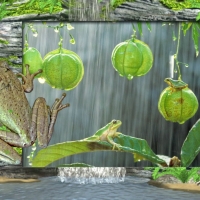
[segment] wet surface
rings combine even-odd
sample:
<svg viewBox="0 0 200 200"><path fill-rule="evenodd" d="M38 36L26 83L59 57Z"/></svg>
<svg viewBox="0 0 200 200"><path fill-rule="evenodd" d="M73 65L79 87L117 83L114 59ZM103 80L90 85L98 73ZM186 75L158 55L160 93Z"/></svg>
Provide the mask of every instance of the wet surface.
<svg viewBox="0 0 200 200"><path fill-rule="evenodd" d="M100 184L87 184L65 183L61 183L58 177L54 177L42 178L41 182L33 183L8 183L0 184L0 199L9 200L17 200L26 199L33 200L37 199L44 200L48 199L55 200L69 199L70 200L111 200L131 200L136 199L147 200L156 200L163 199L167 200L178 199L184 200L188 199L199 200L200 198L200 194L178 191L163 189L148 185L149 179L145 178L131 177L126 177L124 182L117 183L113 184L106 183Z"/></svg>

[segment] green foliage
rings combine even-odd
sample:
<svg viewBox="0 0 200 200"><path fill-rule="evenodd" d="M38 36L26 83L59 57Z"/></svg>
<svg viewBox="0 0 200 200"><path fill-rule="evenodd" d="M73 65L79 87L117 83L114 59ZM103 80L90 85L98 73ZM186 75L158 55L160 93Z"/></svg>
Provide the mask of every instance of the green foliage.
<svg viewBox="0 0 200 200"><path fill-rule="evenodd" d="M6 39L0 38L0 44L4 44L5 45L9 44L9 43Z"/></svg>
<svg viewBox="0 0 200 200"><path fill-rule="evenodd" d="M182 146L181 151L181 165L184 167L188 167L199 153L200 151L200 118L193 126L189 132Z"/></svg>
<svg viewBox="0 0 200 200"><path fill-rule="evenodd" d="M161 159L157 156L154 153L148 145L146 141L142 139L124 135L120 132L114 139L117 146L117 149L113 149L113 144L110 143L106 141L101 141L91 140L92 137L96 138L94 135L90 137L89 136L90 140L84 139L85 140L71 141L57 144L49 146L46 148L39 151L32 161L32 166L37 167L44 167L59 159L76 154L90 152L112 150L116 151L132 153L134 156L134 161L137 162L143 160L148 160L154 163L157 163L161 165L166 165L165 161Z"/></svg>
<svg viewBox="0 0 200 200"><path fill-rule="evenodd" d="M199 21L200 19L200 12L199 12L196 18L196 21Z"/></svg>
<svg viewBox="0 0 200 200"><path fill-rule="evenodd" d="M22 155L22 148L18 147L13 147L14 150L20 155Z"/></svg>
<svg viewBox="0 0 200 200"><path fill-rule="evenodd" d="M62 10L62 0L39 0L41 1L35 0L31 0L27 2L19 4L13 4L13 1L9 1L9 5L8 2L7 2L0 5L0 20L6 17L17 16L25 14L33 14L54 13Z"/></svg>
<svg viewBox="0 0 200 200"><path fill-rule="evenodd" d="M200 0L186 0L182 1L172 0L160 0L161 4L162 3L169 8L173 9L174 10L180 10L188 8L200 8Z"/></svg>
<svg viewBox="0 0 200 200"><path fill-rule="evenodd" d="M0 20L1 20L7 15L8 11L6 9L7 4L6 6L7 3L4 1L0 6Z"/></svg>
<svg viewBox="0 0 200 200"><path fill-rule="evenodd" d="M198 48L199 36L199 31L198 31L200 28L200 24L198 23L193 23L192 28L192 37L194 44L194 45L196 52L196 56L198 56L199 52Z"/></svg>
<svg viewBox="0 0 200 200"><path fill-rule="evenodd" d="M188 8L200 8L200 0L186 0L182 1L172 0L160 0L161 3L167 7L174 10L180 10ZM127 2L134 2L134 0L111 0L110 3L113 8L115 8L122 4L122 3Z"/></svg>
<svg viewBox="0 0 200 200"><path fill-rule="evenodd" d="M173 32L173 41L177 41L177 49L175 54L174 55L174 59L176 64L176 68L175 72L178 72L178 78L181 79L181 72L179 64L181 64L185 66L186 67L188 67L188 65L187 63L183 63L178 61L178 55L181 38L182 37L181 32L182 30L184 37L188 31L191 30L192 34L192 38L194 45L195 50L196 52L196 56L198 56L199 52L199 41L200 23L198 22L183 22L178 25L178 32L177 37L174 31ZM170 23L169 23L169 25L174 25Z"/></svg>
<svg viewBox="0 0 200 200"><path fill-rule="evenodd" d="M198 56L199 52L199 46L198 42L199 44L200 28L200 23L198 22L182 22L182 29L184 36L186 35L187 31L191 29L192 31L192 38L194 43L194 47L196 52L196 56Z"/></svg>
<svg viewBox="0 0 200 200"><path fill-rule="evenodd" d="M57 166L60 167L94 167L94 166L83 163L73 163L71 164L64 164Z"/></svg>
<svg viewBox="0 0 200 200"><path fill-rule="evenodd" d="M127 2L133 2L136 0L112 0L110 1L111 5L114 9L122 4L122 3Z"/></svg>
<svg viewBox="0 0 200 200"><path fill-rule="evenodd" d="M20 64L16 64L11 62L12 60L16 60L19 58L17 56L11 55L8 57L0 57L0 61L5 61L9 64L7 65L10 65L17 68L21 68L23 66Z"/></svg>
<svg viewBox="0 0 200 200"><path fill-rule="evenodd" d="M35 0L31 0L29 5L32 6L33 6L33 5L38 3L38 5L42 12L44 9L45 8L49 8L49 11L51 14L56 6L61 7L62 7L61 2L60 0L39 0L41 1Z"/></svg>
<svg viewBox="0 0 200 200"><path fill-rule="evenodd" d="M200 180L200 176L198 172L200 169L199 167L190 169L191 170L187 170L186 167L178 167L166 168L162 169L158 167L155 167L153 170L152 177L154 180L162 176L167 175L171 175L178 179L182 182L185 183L189 181L189 180L193 178L194 181L197 182ZM147 169L150 170L152 169Z"/></svg>
<svg viewBox="0 0 200 200"><path fill-rule="evenodd" d="M142 37L143 33L143 29L142 24L141 22L137 22L137 28L135 27L133 23L132 24L133 33L132 37L135 38L136 36L137 30ZM151 24L148 22L146 22L147 29L151 32Z"/></svg>

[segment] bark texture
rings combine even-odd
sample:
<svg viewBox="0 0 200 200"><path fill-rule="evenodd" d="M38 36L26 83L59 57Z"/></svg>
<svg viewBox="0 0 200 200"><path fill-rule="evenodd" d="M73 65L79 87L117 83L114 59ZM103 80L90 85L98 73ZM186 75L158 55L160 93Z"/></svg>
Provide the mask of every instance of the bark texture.
<svg viewBox="0 0 200 200"><path fill-rule="evenodd" d="M179 11L175 11L166 7L158 1L146 0L134 0L136 1L131 3L129 2L124 3L117 8L112 12L110 14L110 18L117 21L128 21L132 20L147 21L195 21L197 15L200 11L200 9L186 9Z"/></svg>
<svg viewBox="0 0 200 200"><path fill-rule="evenodd" d="M15 64L22 64L22 23L20 22L1 22L0 25L0 41L1 39L0 46L0 58L7 58L10 56L15 56L19 57L15 60L16 59L10 59L8 60ZM8 42L8 44L2 43L3 42Z"/></svg>
<svg viewBox="0 0 200 200"><path fill-rule="evenodd" d="M200 9L186 9L178 11L175 11L166 7L161 3L157 0L136 0L133 2L126 2L121 5L114 10L110 8L110 0L103 0L100 2L92 0L77 0L73 6L69 7L65 6L69 4L70 0L63 0L63 10L60 12L52 14L27 14L25 15L5 18L1 21L21 21L34 20L57 21L65 20L76 21L133 21L137 20L142 21L195 21L197 15L200 11Z"/></svg>
<svg viewBox="0 0 200 200"><path fill-rule="evenodd" d="M12 17L8 17L1 20L4 22L8 22L19 21L33 21L31 20L38 21L42 21L40 20L47 21L57 21L68 20L68 10L64 9L61 12L50 14L49 13L45 14L27 14L19 16Z"/></svg>

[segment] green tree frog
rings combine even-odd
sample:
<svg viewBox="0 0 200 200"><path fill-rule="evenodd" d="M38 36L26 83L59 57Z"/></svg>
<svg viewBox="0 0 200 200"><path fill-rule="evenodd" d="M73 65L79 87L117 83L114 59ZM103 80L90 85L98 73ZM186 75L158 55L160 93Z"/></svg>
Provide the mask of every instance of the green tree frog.
<svg viewBox="0 0 200 200"><path fill-rule="evenodd" d="M26 147L30 146L34 143L37 137L39 146L43 147L47 146L50 140L53 133L53 128L56 121L57 115L60 110L69 106L69 104L61 104L66 95L65 92L60 99L56 99L51 109L47 106L44 98L40 97L36 99L32 109L31 108L28 102L24 92L31 92L33 88L33 80L36 75L42 72L42 70L40 70L34 74L30 74L29 69L29 65L26 65L26 76L18 72L17 75L22 77L22 84L15 74L10 70L8 65L6 61L1 61L0 64L0 124L5 126L7 130L0 130L0 160L9 164L21 164L21 158L18 154L11 146L20 147Z"/></svg>
<svg viewBox="0 0 200 200"><path fill-rule="evenodd" d="M184 82L181 80L174 80L171 78L166 78L164 81L170 86L175 89L182 89L188 87L188 84Z"/></svg>
<svg viewBox="0 0 200 200"><path fill-rule="evenodd" d="M113 140L113 138L117 137L120 133L117 132L117 129L121 126L122 122L119 120L112 120L112 121L102 128L97 131L93 136L86 138L83 140L96 141L106 141L113 145L113 151L116 147L119 151L120 150L119 145L120 144L115 143Z"/></svg>

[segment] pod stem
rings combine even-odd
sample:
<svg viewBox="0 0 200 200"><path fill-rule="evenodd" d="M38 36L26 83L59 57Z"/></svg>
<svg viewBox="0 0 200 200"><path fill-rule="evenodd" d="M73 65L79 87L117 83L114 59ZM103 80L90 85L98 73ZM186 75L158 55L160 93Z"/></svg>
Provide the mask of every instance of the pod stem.
<svg viewBox="0 0 200 200"><path fill-rule="evenodd" d="M181 33L180 35L181 31L181 23L179 23L178 28L178 33L177 46L176 53L174 55L174 59L175 61L178 74L178 80L181 80L181 73L178 59L178 55L180 43L180 37Z"/></svg>
<svg viewBox="0 0 200 200"><path fill-rule="evenodd" d="M133 40L136 38L136 30L134 24L132 23L133 36L132 34L131 37Z"/></svg>

